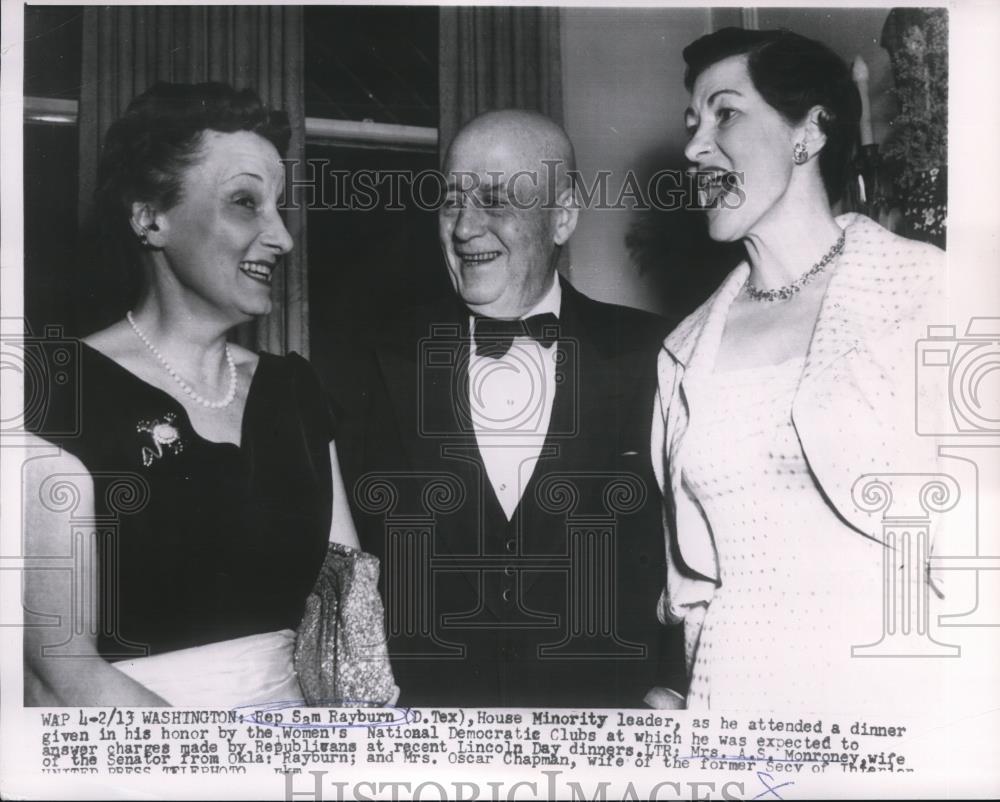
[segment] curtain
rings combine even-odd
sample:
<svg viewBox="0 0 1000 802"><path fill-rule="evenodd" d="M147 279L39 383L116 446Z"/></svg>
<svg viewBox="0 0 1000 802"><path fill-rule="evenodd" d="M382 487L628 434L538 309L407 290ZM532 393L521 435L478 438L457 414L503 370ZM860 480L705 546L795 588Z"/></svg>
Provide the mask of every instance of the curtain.
<svg viewBox="0 0 1000 802"><path fill-rule="evenodd" d="M287 171L290 180L294 165L304 162L303 15L302 7L144 6L89 7L84 8L82 81L79 111L80 153L79 192L80 220L86 219L96 183L97 161L105 131L133 98L158 80L180 82L218 81L256 90L267 105L288 112L292 130ZM296 246L275 275L272 289L273 313L244 328L237 338L245 344L280 354L293 350L308 356L308 310L305 208L286 210L285 222ZM286 197L291 198L290 187L286 187Z"/></svg>
<svg viewBox="0 0 1000 802"><path fill-rule="evenodd" d="M439 92L440 100L439 149L443 155L457 130L471 118L486 110L513 107L537 110L562 124L562 91L560 45L559 9L555 7L456 7L440 8Z"/></svg>

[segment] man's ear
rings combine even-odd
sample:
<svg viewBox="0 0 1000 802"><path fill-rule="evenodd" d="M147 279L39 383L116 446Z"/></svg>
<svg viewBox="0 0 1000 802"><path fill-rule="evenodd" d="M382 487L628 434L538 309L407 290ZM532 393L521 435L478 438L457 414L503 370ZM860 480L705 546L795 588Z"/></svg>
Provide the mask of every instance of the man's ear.
<svg viewBox="0 0 1000 802"><path fill-rule="evenodd" d="M810 109L801 125L801 132L799 138L795 141L800 141L805 144L810 158L819 154L827 142L827 137L823 129L823 124L830 115L824 107L817 105Z"/></svg>
<svg viewBox="0 0 1000 802"><path fill-rule="evenodd" d="M131 206L130 225L137 238L145 244L154 247L163 247L167 225L165 217L156 210L152 204L146 201L134 201Z"/></svg>
<svg viewBox="0 0 1000 802"><path fill-rule="evenodd" d="M560 246L565 244L570 238L575 230L578 221L579 211L579 203L574 188L570 185L562 189L557 196L556 203L553 237L555 244Z"/></svg>

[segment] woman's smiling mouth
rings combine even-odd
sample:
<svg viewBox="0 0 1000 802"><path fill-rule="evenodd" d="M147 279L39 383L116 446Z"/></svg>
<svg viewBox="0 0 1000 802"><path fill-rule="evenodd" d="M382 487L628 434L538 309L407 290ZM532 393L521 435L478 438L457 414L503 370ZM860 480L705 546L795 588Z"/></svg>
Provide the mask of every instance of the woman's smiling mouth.
<svg viewBox="0 0 1000 802"><path fill-rule="evenodd" d="M252 279L266 285L270 285L272 281L272 273L277 263L271 262L249 261L245 261L240 263L239 267L240 271Z"/></svg>
<svg viewBox="0 0 1000 802"><path fill-rule="evenodd" d="M698 206L703 209L720 208L720 202L726 194L730 192L738 185L739 175L731 171L715 168L695 169L688 171L694 182L697 193Z"/></svg>
<svg viewBox="0 0 1000 802"><path fill-rule="evenodd" d="M733 186L730 172L724 170L700 171L695 174L695 184L698 189L698 205L705 209L717 208L720 198Z"/></svg>

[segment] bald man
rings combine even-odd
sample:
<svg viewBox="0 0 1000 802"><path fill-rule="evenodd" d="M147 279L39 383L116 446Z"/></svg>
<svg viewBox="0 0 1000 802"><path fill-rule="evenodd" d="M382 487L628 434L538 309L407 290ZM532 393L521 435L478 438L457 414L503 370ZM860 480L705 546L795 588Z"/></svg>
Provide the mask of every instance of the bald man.
<svg viewBox="0 0 1000 802"><path fill-rule="evenodd" d="M401 693L400 704L417 705L642 707L654 687L678 682L684 671L678 636L657 623L656 605L663 584L665 559L657 491L648 454L657 352L667 327L653 315L588 299L557 274L560 253L574 232L579 215L572 183L573 147L562 128L533 111L507 110L484 113L459 130L446 155L447 201L439 211L439 239L455 296L386 325L377 337L363 432L353 423L354 441L343 458L364 548L380 557L390 654Z"/></svg>

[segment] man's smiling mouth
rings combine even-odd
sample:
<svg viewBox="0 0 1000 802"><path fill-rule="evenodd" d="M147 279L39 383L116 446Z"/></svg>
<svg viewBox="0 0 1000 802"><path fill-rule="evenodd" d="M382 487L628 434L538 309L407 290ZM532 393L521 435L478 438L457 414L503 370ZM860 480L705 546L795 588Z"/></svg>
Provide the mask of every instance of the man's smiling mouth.
<svg viewBox="0 0 1000 802"><path fill-rule="evenodd" d="M492 261L502 254L498 251L481 251L483 252L465 253L457 253L457 256L461 259L464 264L473 265L483 264Z"/></svg>

